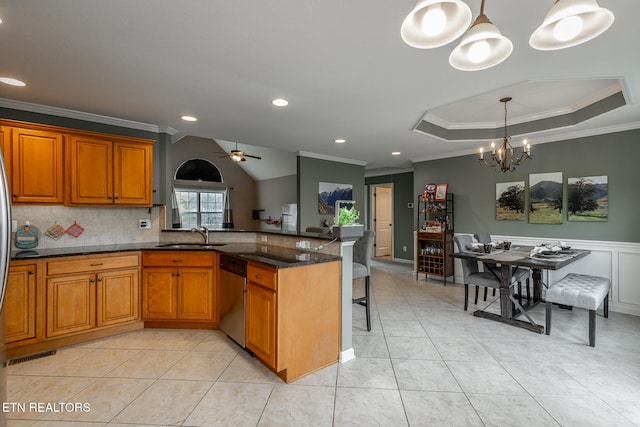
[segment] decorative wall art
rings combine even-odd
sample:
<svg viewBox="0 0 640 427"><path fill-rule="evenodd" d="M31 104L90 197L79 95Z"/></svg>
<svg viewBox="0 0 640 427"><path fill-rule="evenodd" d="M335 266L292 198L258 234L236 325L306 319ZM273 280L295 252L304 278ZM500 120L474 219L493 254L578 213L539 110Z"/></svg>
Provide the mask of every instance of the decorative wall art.
<svg viewBox="0 0 640 427"><path fill-rule="evenodd" d="M592 176L588 177L582 177L568 178L567 185L567 217L568 221L583 221L604 222L608 220L608 176Z"/></svg>
<svg viewBox="0 0 640 427"><path fill-rule="evenodd" d="M318 210L320 214L335 214L335 202L338 200L353 200L353 185L349 184L345 184L324 182L319 182L318 203Z"/></svg>
<svg viewBox="0 0 640 427"><path fill-rule="evenodd" d="M529 174L529 199L530 203L529 210L529 223L536 224L562 224L562 217L563 187L562 172L554 172L552 173Z"/></svg>
<svg viewBox="0 0 640 427"><path fill-rule="evenodd" d="M496 211L496 220L515 220L524 221L525 217L525 182L523 181L514 182L496 183L496 197L495 201Z"/></svg>
<svg viewBox="0 0 640 427"><path fill-rule="evenodd" d="M442 201L446 200L446 197L448 188L448 184L437 184L435 191L435 200L438 201Z"/></svg>

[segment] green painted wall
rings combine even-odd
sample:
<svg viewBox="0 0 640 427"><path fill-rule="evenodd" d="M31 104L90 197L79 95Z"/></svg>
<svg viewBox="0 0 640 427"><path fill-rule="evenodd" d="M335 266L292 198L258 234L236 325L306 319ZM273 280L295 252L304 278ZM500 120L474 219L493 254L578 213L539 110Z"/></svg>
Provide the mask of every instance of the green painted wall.
<svg viewBox="0 0 640 427"><path fill-rule="evenodd" d="M363 215L364 207L364 166L306 157L298 156L297 161L298 191L298 230L303 231L309 226L320 226L325 218L333 222L333 216L318 213L318 182L327 182L349 184L353 184L353 198L356 202L356 207Z"/></svg>
<svg viewBox="0 0 640 427"><path fill-rule="evenodd" d="M545 238L549 240L574 239L629 242L640 242L640 199L639 195L640 169L637 162L640 157L640 129L537 145L532 147L532 158L512 172L500 173L478 162L477 155L473 155L423 162L414 164L414 195L421 193L425 183L449 183L449 191L455 194L455 231L459 233L471 233L484 230L494 234ZM524 181L527 188L526 206L529 205L528 195L529 173L562 172L564 192L563 211L563 223L556 225L529 224L525 215L525 221L499 221L495 219L495 184L499 182ZM609 217L607 222L568 222L566 218L566 183L568 177L595 176L608 175L609 203ZM417 209L414 213L414 225Z"/></svg>
<svg viewBox="0 0 640 427"><path fill-rule="evenodd" d="M413 172L406 173L369 177L365 178L365 183L367 187L367 194L370 194L369 188L374 185L379 184L388 184L392 185L393 191L393 204L394 244L393 252L394 258L413 260L413 233L415 226L415 222L413 214L414 210L407 207L409 202L415 204L413 186ZM367 213L371 212L370 205L372 201L368 199ZM405 246L407 251L402 251Z"/></svg>

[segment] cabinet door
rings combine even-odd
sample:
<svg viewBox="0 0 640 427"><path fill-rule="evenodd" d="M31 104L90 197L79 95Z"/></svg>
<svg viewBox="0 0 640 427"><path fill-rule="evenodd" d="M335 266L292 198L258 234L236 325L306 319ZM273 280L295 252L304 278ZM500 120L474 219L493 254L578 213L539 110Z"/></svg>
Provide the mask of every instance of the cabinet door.
<svg viewBox="0 0 640 427"><path fill-rule="evenodd" d="M179 276L177 294L178 292L178 311L177 315L178 319L201 320L213 320L213 270L209 268L185 268L178 271Z"/></svg>
<svg viewBox="0 0 640 427"><path fill-rule="evenodd" d="M103 326L134 321L139 318L139 273L137 268L106 272L97 274L97 326Z"/></svg>
<svg viewBox="0 0 640 427"><path fill-rule="evenodd" d="M95 327L95 309L96 305L95 298L95 274L78 274L47 279L47 337L53 337L83 331Z"/></svg>
<svg viewBox="0 0 640 427"><path fill-rule="evenodd" d="M152 145L124 143L125 142L114 142L114 204L152 206Z"/></svg>
<svg viewBox="0 0 640 427"><path fill-rule="evenodd" d="M173 268L143 268L143 275L142 298L143 299L142 310L142 315L144 320L159 319L177 319L177 297L176 293L177 269Z"/></svg>
<svg viewBox="0 0 640 427"><path fill-rule="evenodd" d="M10 267L7 283L5 298L5 308L6 340L7 343L36 337L35 323L36 319L36 264L31 265L26 265Z"/></svg>
<svg viewBox="0 0 640 427"><path fill-rule="evenodd" d="M69 172L69 199L71 204L113 204L113 150L111 141L97 138L72 135L66 144Z"/></svg>
<svg viewBox="0 0 640 427"><path fill-rule="evenodd" d="M275 368L276 364L276 293L253 282L247 282L246 311L246 347L252 351L266 364L271 368Z"/></svg>
<svg viewBox="0 0 640 427"><path fill-rule="evenodd" d="M58 133L16 128L12 128L12 202L17 203L63 203L63 135Z"/></svg>
<svg viewBox="0 0 640 427"><path fill-rule="evenodd" d="M10 128L2 126L0 126L0 150L3 155L5 166L9 187L11 189L11 180L12 176L11 165L11 155L10 132Z"/></svg>

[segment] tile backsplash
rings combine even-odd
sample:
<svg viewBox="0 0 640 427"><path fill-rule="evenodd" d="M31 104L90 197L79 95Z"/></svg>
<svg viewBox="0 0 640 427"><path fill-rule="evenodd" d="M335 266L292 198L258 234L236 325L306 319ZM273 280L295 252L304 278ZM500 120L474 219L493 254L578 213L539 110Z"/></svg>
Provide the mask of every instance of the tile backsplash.
<svg viewBox="0 0 640 427"><path fill-rule="evenodd" d="M164 207L142 208L135 207L119 208L91 207L39 206L34 205L24 206L13 205L12 210L12 220L17 221L18 227L24 226L26 221L40 230L40 236L38 248L43 249L113 244L158 242L160 230L163 226L160 219L164 220ZM45 234L48 229L57 223L65 229L72 225L75 221L84 229L83 233L76 238L65 233L56 240L49 237ZM140 219L151 219L151 229L139 230L138 225ZM15 232L12 239L15 241ZM16 245L11 245L14 250Z"/></svg>

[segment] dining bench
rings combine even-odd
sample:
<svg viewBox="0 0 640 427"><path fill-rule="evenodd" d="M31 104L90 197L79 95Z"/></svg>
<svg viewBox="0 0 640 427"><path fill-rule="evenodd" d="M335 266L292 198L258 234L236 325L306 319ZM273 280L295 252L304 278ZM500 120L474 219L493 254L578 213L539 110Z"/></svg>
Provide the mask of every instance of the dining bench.
<svg viewBox="0 0 640 427"><path fill-rule="evenodd" d="M550 336L551 324L551 314L552 304L556 304L573 307L577 307L589 310L589 345L595 348L596 318L596 311L604 299L604 317L608 319L608 299L610 287L610 280L603 277L582 274L570 273L546 290L546 334Z"/></svg>

